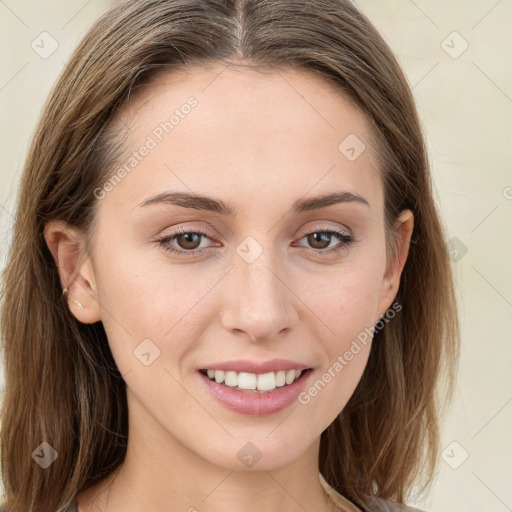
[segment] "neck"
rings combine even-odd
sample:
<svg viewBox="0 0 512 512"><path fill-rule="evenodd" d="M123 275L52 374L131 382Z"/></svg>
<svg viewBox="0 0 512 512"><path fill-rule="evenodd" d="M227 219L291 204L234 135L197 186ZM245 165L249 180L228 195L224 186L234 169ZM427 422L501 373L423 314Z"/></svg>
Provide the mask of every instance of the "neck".
<svg viewBox="0 0 512 512"><path fill-rule="evenodd" d="M320 438L310 445L300 457L288 464L280 465L264 459L264 455L250 470L221 466L194 453L158 425L145 418L143 422L130 423L127 452L123 464L111 475L92 488L80 494L77 499L80 512L85 512L101 510L105 512L133 512L143 510L158 512L217 512L221 510L225 512L259 512L263 510L270 512L303 512L307 510L330 512L337 509L326 495L319 478L318 461ZM239 448L245 445L245 441L230 441Z"/></svg>

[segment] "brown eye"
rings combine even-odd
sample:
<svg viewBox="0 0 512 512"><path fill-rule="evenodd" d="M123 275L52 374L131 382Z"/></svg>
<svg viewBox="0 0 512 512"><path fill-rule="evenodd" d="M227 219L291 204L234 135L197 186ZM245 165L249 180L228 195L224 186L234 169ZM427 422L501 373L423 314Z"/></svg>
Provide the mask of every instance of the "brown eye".
<svg viewBox="0 0 512 512"><path fill-rule="evenodd" d="M310 244L312 248L317 249L324 249L328 247L330 243L332 237L333 236L326 232L315 232L307 235L307 240Z"/></svg>
<svg viewBox="0 0 512 512"><path fill-rule="evenodd" d="M319 253L329 254L336 251L347 248L355 242L354 236L344 232L335 230L317 230L306 233L303 237L311 249ZM333 247L330 243L338 241Z"/></svg>
<svg viewBox="0 0 512 512"><path fill-rule="evenodd" d="M203 239L207 240L211 239L207 234L199 231L197 232L184 229L180 229L175 232L158 239L157 240L160 246L162 246L166 251L184 255L193 255L203 251L203 248L199 248Z"/></svg>
<svg viewBox="0 0 512 512"><path fill-rule="evenodd" d="M201 234L193 232L189 232L175 236L176 241L179 247L186 250L193 250L198 248L201 242L202 236Z"/></svg>

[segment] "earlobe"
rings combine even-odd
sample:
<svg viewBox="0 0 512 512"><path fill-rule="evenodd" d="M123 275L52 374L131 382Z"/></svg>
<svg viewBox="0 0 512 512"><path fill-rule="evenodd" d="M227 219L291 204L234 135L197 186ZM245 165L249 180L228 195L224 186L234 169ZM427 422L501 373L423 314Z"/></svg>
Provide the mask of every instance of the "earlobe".
<svg viewBox="0 0 512 512"><path fill-rule="evenodd" d="M400 215L394 225L394 238L396 239L394 257L391 258L387 265L382 284L381 295L379 302L379 318L383 315L391 305L398 291L402 272L409 254L409 250L414 224L414 216L411 210L404 210Z"/></svg>
<svg viewBox="0 0 512 512"><path fill-rule="evenodd" d="M58 220L47 223L44 230L45 240L56 264L63 290L63 299L67 301L71 312L81 323L94 323L102 319L98 300L92 259L85 249L85 239L83 233L63 221Z"/></svg>

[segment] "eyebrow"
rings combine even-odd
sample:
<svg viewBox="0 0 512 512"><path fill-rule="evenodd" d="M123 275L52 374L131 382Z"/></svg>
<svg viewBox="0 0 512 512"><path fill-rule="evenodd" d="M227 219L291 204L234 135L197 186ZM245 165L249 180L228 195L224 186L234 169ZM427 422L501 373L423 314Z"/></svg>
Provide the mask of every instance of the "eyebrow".
<svg viewBox="0 0 512 512"><path fill-rule="evenodd" d="M192 193L184 192L163 192L148 198L141 202L137 207L144 207L156 204L169 204L191 209L208 211L228 216L236 216L236 211L230 206L221 200L216 199ZM369 203L365 198L354 192L342 191L335 192L306 199L298 199L292 205L292 211L296 213L301 213L327 207L339 203L353 203L365 205L370 207Z"/></svg>

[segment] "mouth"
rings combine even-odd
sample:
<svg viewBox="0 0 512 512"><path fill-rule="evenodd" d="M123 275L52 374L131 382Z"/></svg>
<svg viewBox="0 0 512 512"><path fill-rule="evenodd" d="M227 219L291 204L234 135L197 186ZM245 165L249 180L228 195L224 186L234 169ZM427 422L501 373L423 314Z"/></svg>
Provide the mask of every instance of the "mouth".
<svg viewBox="0 0 512 512"><path fill-rule="evenodd" d="M307 385L313 371L312 367L294 370L279 370L275 372L270 372L255 374L248 373L244 376L245 372L223 371L211 369L201 369L197 371L202 386L207 394L224 407L238 414L256 416L263 416L277 413L287 408L297 401L300 394Z"/></svg>
<svg viewBox="0 0 512 512"><path fill-rule="evenodd" d="M265 361L254 359L242 359L204 363L196 368L196 374L199 378L200 385L206 394L224 407L238 414L261 416L279 412L298 402L298 398L313 377L314 368L305 363L285 358L274 358Z"/></svg>
<svg viewBox="0 0 512 512"><path fill-rule="evenodd" d="M279 370L274 372L258 373L260 374L246 372L226 371L211 369L201 369L198 371L211 381L224 387L240 392L256 394L266 394L273 393L279 390L288 388L297 382L305 380L312 370L312 368L300 369Z"/></svg>

